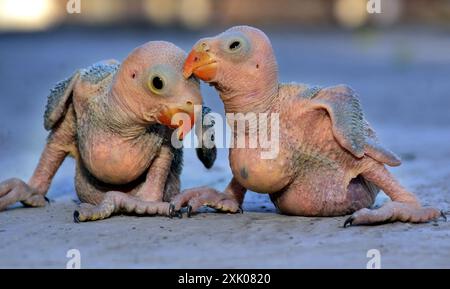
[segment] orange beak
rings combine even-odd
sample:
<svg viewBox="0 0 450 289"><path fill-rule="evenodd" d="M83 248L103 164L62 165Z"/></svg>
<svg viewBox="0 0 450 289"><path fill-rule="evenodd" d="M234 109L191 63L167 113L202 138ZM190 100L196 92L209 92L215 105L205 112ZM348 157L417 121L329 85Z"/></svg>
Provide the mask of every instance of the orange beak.
<svg viewBox="0 0 450 289"><path fill-rule="evenodd" d="M164 125L174 129L178 129L177 134L178 139L181 140L187 135L194 125L195 121L194 106L192 103L188 103L184 105L171 104L167 105L160 113L157 118L160 123Z"/></svg>
<svg viewBox="0 0 450 289"><path fill-rule="evenodd" d="M183 72L183 76L187 79L193 74L200 79L204 81L211 81L215 77L217 69L217 64L215 59L208 53L204 51L199 51L194 48L189 54L185 62Z"/></svg>

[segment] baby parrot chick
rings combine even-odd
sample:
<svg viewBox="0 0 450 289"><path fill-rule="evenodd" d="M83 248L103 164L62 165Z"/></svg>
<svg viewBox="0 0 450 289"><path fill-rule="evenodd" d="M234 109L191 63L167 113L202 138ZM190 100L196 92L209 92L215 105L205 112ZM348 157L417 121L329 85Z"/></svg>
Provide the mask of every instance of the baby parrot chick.
<svg viewBox="0 0 450 289"><path fill-rule="evenodd" d="M269 159L261 158L262 148L241 148L231 147L229 158L233 178L223 193L206 187L190 189L174 198L175 210L188 205L189 214L204 205L232 213L240 211L247 190L268 194L279 211L285 214L301 216L338 216L352 214L343 225L371 224L397 221L418 223L436 219L442 214L439 210L429 207L422 207L415 195L400 185L385 167L401 165L399 158L379 143L375 133L364 117L357 95L350 87L344 85L322 88L293 83L279 83L277 62L269 39L261 30L247 26L237 26L214 37L201 39L195 44L184 65L184 76L188 79L193 75L215 87L223 101L226 113L256 113L266 113L271 117L275 115L279 116L279 151L276 157ZM377 209L370 209L380 188L393 200ZM244 132L249 138L249 129Z"/></svg>
<svg viewBox="0 0 450 289"><path fill-rule="evenodd" d="M145 43L132 51L122 63L112 60L104 61L76 71L72 76L60 82L51 90L44 117L45 128L50 132L46 145L34 173L28 183L18 179L11 179L0 183L0 211L12 204L19 201L28 206L34 207L45 206L46 195L55 174L66 157L71 156L75 158L76 164L75 185L77 194L82 203L74 213L75 222L105 219L113 214L122 213L173 216L177 214L169 202L180 190L180 175L182 167L182 148L175 148L171 142L174 133L177 139L182 139L191 129L193 121L186 123L173 122L172 118L178 113L186 115L194 121L194 105L201 105L202 101L198 81L194 79L184 79L182 73L183 62L186 56L185 52L171 43L159 41ZM207 167L212 167L216 153L214 147L208 150L202 150L197 154Z"/></svg>

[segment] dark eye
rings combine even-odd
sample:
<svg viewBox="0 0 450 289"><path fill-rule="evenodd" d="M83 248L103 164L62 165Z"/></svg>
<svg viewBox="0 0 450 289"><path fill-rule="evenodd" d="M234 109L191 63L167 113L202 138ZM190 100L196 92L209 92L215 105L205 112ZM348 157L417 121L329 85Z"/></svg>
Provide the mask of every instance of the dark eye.
<svg viewBox="0 0 450 289"><path fill-rule="evenodd" d="M238 49L241 45L240 41L233 41L229 46L230 51L231 50L235 50Z"/></svg>
<svg viewBox="0 0 450 289"><path fill-rule="evenodd" d="M152 81L152 85L155 89L160 90L164 88L164 83L162 79L158 76L154 76L156 77L153 77Z"/></svg>
<svg viewBox="0 0 450 289"><path fill-rule="evenodd" d="M166 84L165 78L163 76L154 74L150 76L147 83L148 88L154 93L156 94L160 94L164 92Z"/></svg>

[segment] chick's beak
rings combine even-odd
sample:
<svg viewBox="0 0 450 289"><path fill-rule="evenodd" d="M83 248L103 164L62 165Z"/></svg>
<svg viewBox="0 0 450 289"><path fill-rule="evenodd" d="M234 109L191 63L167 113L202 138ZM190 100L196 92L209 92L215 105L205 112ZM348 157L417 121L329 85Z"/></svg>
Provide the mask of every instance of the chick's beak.
<svg viewBox="0 0 450 289"><path fill-rule="evenodd" d="M201 49L194 48L189 54L185 62L183 70L183 77L188 78L193 74L200 79L204 81L211 81L215 77L217 69L217 63L213 56L209 53Z"/></svg>
<svg viewBox="0 0 450 289"><path fill-rule="evenodd" d="M195 119L194 106L192 102L188 102L185 104L170 104L166 105L164 109L160 112L157 118L160 123L164 125L177 130L177 135L179 140L181 140L187 135L194 125Z"/></svg>

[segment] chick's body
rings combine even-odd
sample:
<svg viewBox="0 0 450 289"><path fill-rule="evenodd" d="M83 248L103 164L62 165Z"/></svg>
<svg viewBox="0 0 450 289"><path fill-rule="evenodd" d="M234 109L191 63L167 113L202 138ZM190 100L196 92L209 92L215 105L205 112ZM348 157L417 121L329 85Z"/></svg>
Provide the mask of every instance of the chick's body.
<svg viewBox="0 0 450 289"><path fill-rule="evenodd" d="M185 52L171 43L153 40L133 50L121 64L114 60L103 61L84 69L79 69L70 77L60 82L51 90L44 117L45 128L50 132L47 143L36 170L28 183L13 179L0 183L0 211L18 200L29 206L41 206L45 204L45 195L56 172L67 155L76 158L75 190L83 203L74 214L75 221L85 221L103 219L115 213L121 213L174 215L168 201L180 191L180 176L182 165L182 148L172 145L172 135L184 136L191 128L186 125L182 127L174 126L171 121L176 113L181 112L193 119L194 105L202 105L198 81L186 80L182 77L182 68ZM215 146L209 150L202 150L199 157L208 168L215 160Z"/></svg>
<svg viewBox="0 0 450 289"><path fill-rule="evenodd" d="M252 148L247 139L245 148L231 147L230 152L230 164L234 176L223 194L208 188L192 189L176 197L174 203L177 208L186 205L196 211L201 203L223 211L237 212L242 204L247 189L262 193L269 193L273 202L282 213L304 216L336 216L354 213L344 224L370 224L391 221L425 222L439 217L439 210L429 207L422 207L415 196L400 185L384 166L397 166L401 163L398 157L380 144L374 131L365 119L357 94L348 86L340 85L323 88L294 84L280 84L278 80L278 65L269 39L261 30L247 26L235 26L216 36L201 39L196 43L185 61L184 74L186 78L193 75L214 86L218 92L227 113L238 114L276 115L279 119L279 135L273 133L271 137L278 137L279 145L278 153L271 158L263 158L261 152L267 149L262 146ZM369 210L380 188L393 200L378 209ZM249 124L246 137L251 137ZM261 135L260 130L255 133Z"/></svg>
<svg viewBox="0 0 450 289"><path fill-rule="evenodd" d="M238 182L248 189L260 193L269 193L276 206L285 213L290 214L307 216L330 215L341 215L371 205L376 193L367 190L358 175L362 172L368 164L366 160L356 158L336 141L332 131L332 124L326 110L316 110L310 100L301 96L302 92L308 88L306 86L293 84L281 84L279 91L279 102L267 111L270 114L274 113L279 115L279 151L276 157L268 159L261 158L261 153L268 149L262 148L234 148L230 150L230 165L234 176Z"/></svg>

